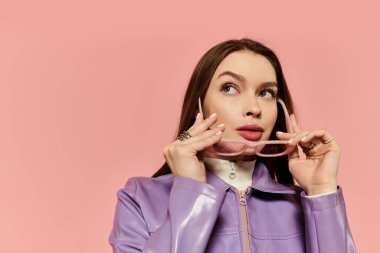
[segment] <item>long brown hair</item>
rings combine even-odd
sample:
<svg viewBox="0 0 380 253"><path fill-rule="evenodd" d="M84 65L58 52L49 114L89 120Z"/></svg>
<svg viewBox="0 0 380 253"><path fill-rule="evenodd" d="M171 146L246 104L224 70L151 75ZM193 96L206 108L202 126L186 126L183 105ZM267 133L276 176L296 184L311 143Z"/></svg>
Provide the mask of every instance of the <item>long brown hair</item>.
<svg viewBox="0 0 380 253"><path fill-rule="evenodd" d="M196 112L198 111L198 96L203 101L205 95L215 71L223 59L228 55L233 52L241 50L248 50L266 57L271 63L275 70L278 87L278 97L283 100L290 114L295 113L292 99L285 80L279 60L273 51L261 43L248 38L243 38L239 40L230 40L217 44L206 52L198 62L193 72L184 97L179 125L177 132L173 140L181 133L185 130L187 130L194 124ZM270 158L260 157L257 156L256 159L262 161L267 167L272 178L276 180L280 183L289 184L294 184L293 178L289 170L288 163L288 156L282 156ZM286 132L285 117L281 108L280 109L278 103L278 116L274 127L269 139L273 140L277 139L275 135L276 130ZM152 178L171 173L171 171L166 161L159 170L155 172Z"/></svg>

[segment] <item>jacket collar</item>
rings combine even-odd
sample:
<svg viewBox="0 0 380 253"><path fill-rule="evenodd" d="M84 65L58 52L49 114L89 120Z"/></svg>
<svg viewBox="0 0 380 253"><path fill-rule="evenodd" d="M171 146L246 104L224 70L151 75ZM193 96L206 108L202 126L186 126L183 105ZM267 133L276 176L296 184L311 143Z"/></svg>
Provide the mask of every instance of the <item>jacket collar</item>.
<svg viewBox="0 0 380 253"><path fill-rule="evenodd" d="M252 176L252 183L251 188L264 192L273 193L294 194L297 192L291 188L285 185L279 183L272 179L267 168L264 163L259 160L257 160ZM208 183L216 188L222 189L226 190L233 187L212 172L206 168L207 182Z"/></svg>

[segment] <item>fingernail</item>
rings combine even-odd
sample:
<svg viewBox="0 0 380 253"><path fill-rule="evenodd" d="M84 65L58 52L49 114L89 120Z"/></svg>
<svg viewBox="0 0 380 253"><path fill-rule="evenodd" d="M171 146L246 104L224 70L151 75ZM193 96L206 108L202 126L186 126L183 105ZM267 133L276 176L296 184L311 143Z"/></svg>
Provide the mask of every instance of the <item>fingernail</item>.
<svg viewBox="0 0 380 253"><path fill-rule="evenodd" d="M225 127L224 126L224 124L222 123L216 126L219 128Z"/></svg>
<svg viewBox="0 0 380 253"><path fill-rule="evenodd" d="M200 114L199 112L196 116L196 119L199 119L197 118L201 115Z"/></svg>
<svg viewBox="0 0 380 253"><path fill-rule="evenodd" d="M284 134L284 132L280 131L275 132L279 134Z"/></svg>
<svg viewBox="0 0 380 253"><path fill-rule="evenodd" d="M215 134L217 135L221 135L222 133L222 131L219 131Z"/></svg>
<svg viewBox="0 0 380 253"><path fill-rule="evenodd" d="M216 115L216 113L214 113L210 115L209 118L215 117Z"/></svg>
<svg viewBox="0 0 380 253"><path fill-rule="evenodd" d="M305 140L307 136L305 136L300 140L303 141Z"/></svg>
<svg viewBox="0 0 380 253"><path fill-rule="evenodd" d="M292 138L288 140L289 145L293 140L293 138Z"/></svg>

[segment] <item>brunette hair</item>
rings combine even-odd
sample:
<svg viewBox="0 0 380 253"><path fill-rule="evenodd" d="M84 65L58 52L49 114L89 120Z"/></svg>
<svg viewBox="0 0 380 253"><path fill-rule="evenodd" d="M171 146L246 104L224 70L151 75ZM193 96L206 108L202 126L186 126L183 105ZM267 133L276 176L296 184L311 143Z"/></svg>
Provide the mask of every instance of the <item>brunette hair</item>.
<svg viewBox="0 0 380 253"><path fill-rule="evenodd" d="M278 98L281 98L285 104L290 114L295 113L293 102L285 80L279 60L274 52L263 44L248 38L243 38L239 40L228 40L218 44L211 48L203 55L197 64L191 76L189 84L187 88L183 102L179 126L176 134L173 140L185 130L187 130L194 124L195 116L198 111L198 96L203 101L205 95L215 71L223 59L232 52L243 50L248 50L266 57L270 62L274 68L278 85ZM280 183L287 184L294 184L293 178L289 170L288 163L288 155L269 158L256 156L256 162L261 161L266 165L272 178ZM275 135L276 130L286 132L285 115L277 102L278 112L278 116L274 127L269 139L272 140L278 139ZM156 171L152 177L156 177L171 173L171 171L166 161L160 169Z"/></svg>

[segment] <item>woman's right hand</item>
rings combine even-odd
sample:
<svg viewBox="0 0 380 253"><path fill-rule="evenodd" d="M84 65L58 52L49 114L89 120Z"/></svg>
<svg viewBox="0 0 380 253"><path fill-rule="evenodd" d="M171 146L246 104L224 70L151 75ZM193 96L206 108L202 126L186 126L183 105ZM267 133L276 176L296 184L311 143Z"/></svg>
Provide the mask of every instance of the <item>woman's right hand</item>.
<svg viewBox="0 0 380 253"><path fill-rule="evenodd" d="M219 141L222 135L221 134L224 129L224 124L221 124L211 129L208 128L216 121L217 117L215 113L211 115L206 119L203 119L203 115L199 113L193 125L187 130L193 137L181 141L178 139L164 147L164 156L167 163L171 170L173 175L186 177L203 182L207 182L205 166L203 160L203 150Z"/></svg>

